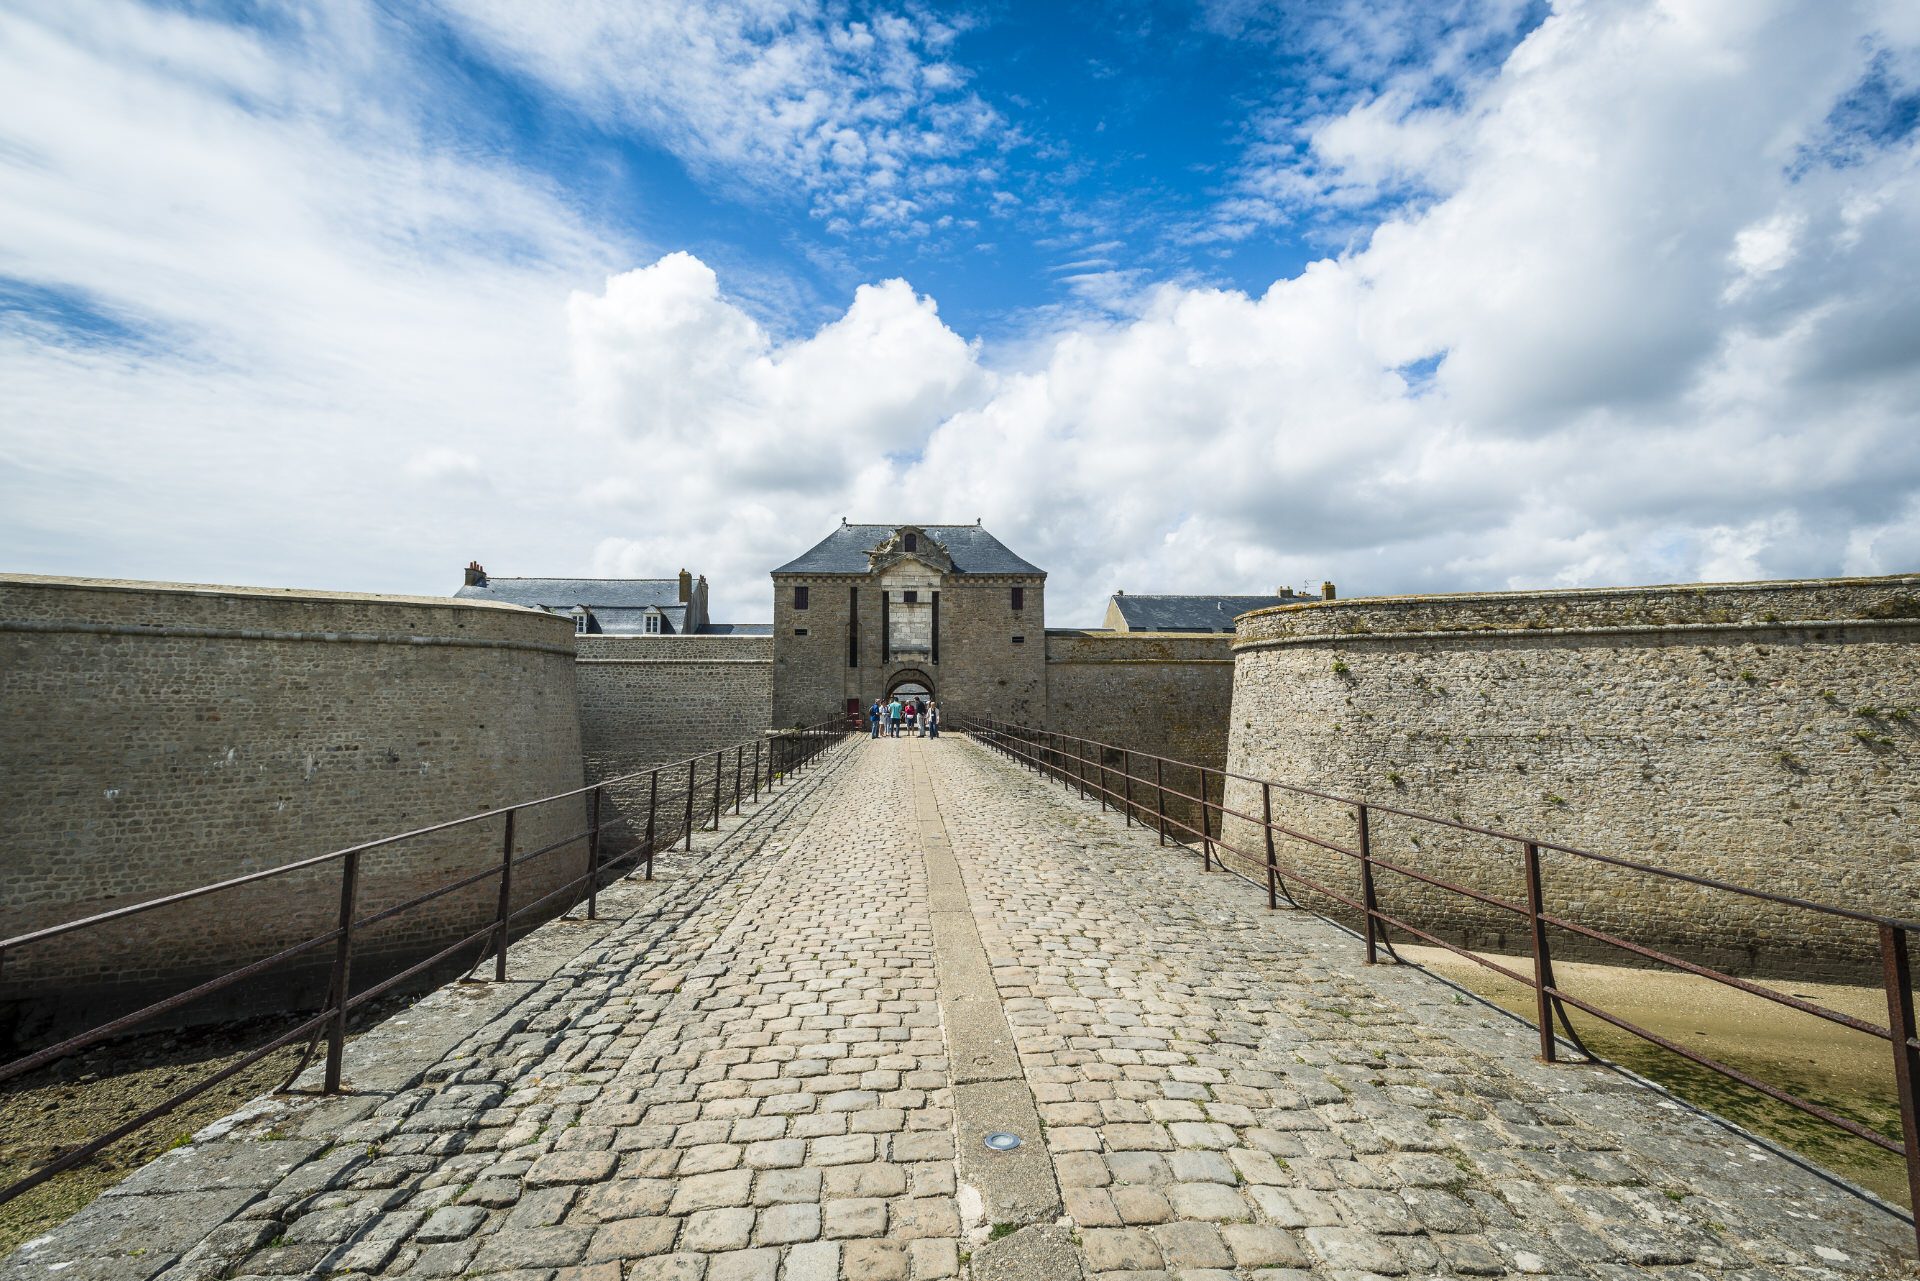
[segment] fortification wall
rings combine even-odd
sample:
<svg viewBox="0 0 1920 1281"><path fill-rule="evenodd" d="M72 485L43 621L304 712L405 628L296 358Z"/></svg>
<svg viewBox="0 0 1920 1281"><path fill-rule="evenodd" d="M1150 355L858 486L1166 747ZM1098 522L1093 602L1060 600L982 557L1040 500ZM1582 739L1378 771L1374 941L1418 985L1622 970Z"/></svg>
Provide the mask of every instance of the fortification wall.
<svg viewBox="0 0 1920 1281"><path fill-rule="evenodd" d="M1259 611L1239 620L1229 755L1233 770L1843 906L1920 917L1920 868L1913 815L1920 800L1920 577L1346 600ZM1877 939L1869 927L1548 853L1544 861L1548 907L1605 930L1740 971L1875 981ZM1525 901L1517 846L1375 813L1372 834L1375 853L1509 899ZM1379 897L1385 909L1475 947L1525 952L1523 918L1382 872ZM1356 826L1350 807L1273 790L1276 819L1351 848ZM1358 897L1355 861L1282 839L1279 859ZM1627 960L1621 952L1556 936L1556 950ZM1257 787L1233 784L1228 803L1252 815L1261 805ZM1258 855L1260 832L1229 820L1227 840Z"/></svg>
<svg viewBox="0 0 1920 1281"><path fill-rule="evenodd" d="M1046 728L1217 770L1225 765L1233 670L1230 636L1218 634L1083 631L1056 628L1046 634L1048 710ZM1173 797L1165 803L1173 837L1183 839L1198 826L1198 807ZM1202 781L1199 770L1161 767L1161 777L1170 792L1198 795ZM1143 780L1154 778L1154 764L1143 760L1131 763L1134 775ZM1140 805L1149 811L1156 802L1144 784L1134 790ZM1110 769L1121 769L1125 759L1117 752L1107 754ZM1208 795L1218 799L1218 775L1208 782Z"/></svg>
<svg viewBox="0 0 1920 1281"><path fill-rule="evenodd" d="M753 738L770 726L772 691L772 639L764 636L578 636L577 679L581 732L587 778L596 780L683 758Z"/></svg>
<svg viewBox="0 0 1920 1281"><path fill-rule="evenodd" d="M0 576L0 934L10 935L319 854L332 849L581 785L569 621L493 603L155 583ZM0 999L30 1035L48 1013L40 998L56 994L72 1015L223 970L331 928L338 913L338 867L329 865L163 909L76 937L20 949L7 958ZM501 823L488 821L365 855L359 903L371 912L500 859ZM489 881L365 932L359 955L363 975L470 931L494 913L496 891ZM538 859L516 873L516 904L530 902L584 868L583 846ZM518 848L530 849L584 826L578 802L530 811L519 821ZM292 990L259 984L255 995Z"/></svg>
<svg viewBox="0 0 1920 1281"><path fill-rule="evenodd" d="M772 638L761 636L582 636L578 638L577 687L585 772L589 781L620 777L654 766L712 752L759 736L769 727L772 698ZM624 820L608 832L606 849L610 856L644 843L648 811L656 808L655 839L662 844L685 828L686 771L663 772L656 786L648 777L630 778L609 788L607 821ZM714 763L704 759L695 767L696 826L711 812ZM723 790L731 798L733 763L730 755L719 770ZM743 755L742 768L751 773L753 757Z"/></svg>

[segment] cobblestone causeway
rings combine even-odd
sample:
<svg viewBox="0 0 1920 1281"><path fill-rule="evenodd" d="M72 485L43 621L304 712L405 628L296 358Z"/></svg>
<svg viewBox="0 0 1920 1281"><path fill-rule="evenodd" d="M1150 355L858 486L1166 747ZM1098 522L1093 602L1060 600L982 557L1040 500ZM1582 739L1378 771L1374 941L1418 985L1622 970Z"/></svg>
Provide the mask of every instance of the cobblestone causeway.
<svg viewBox="0 0 1920 1281"><path fill-rule="evenodd" d="M1351 937L1303 913L1265 911L1261 895L959 737L852 741L772 801L661 862L658 882L624 881L603 894L601 923L553 922L514 947L515 984L450 986L354 1044L345 1099L264 1099L136 1174L70 1222L0 1262L0 1281L200 1281L253 1276L509 1277L517 1281L904 1281L960 1276L1257 1279L1477 1276L1802 1278L1910 1275L1908 1229L1774 1156L1608 1071L1535 1064L1531 1032L1410 969L1362 967ZM973 1150L998 1100L1032 1146L1015 1192L996 1191L993 1160ZM1002 1204L1032 1212L1022 1223L994 1223Z"/></svg>

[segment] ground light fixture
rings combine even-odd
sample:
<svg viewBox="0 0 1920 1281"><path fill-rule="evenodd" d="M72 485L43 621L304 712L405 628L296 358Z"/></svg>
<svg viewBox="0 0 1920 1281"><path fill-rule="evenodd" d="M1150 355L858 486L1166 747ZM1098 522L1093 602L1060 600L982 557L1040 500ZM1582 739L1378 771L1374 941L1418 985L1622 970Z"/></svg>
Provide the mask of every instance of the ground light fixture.
<svg viewBox="0 0 1920 1281"><path fill-rule="evenodd" d="M1003 1131L995 1131L984 1135L984 1146L991 1151L998 1152L1007 1152L1017 1148L1023 1143L1020 1137L1012 1133Z"/></svg>

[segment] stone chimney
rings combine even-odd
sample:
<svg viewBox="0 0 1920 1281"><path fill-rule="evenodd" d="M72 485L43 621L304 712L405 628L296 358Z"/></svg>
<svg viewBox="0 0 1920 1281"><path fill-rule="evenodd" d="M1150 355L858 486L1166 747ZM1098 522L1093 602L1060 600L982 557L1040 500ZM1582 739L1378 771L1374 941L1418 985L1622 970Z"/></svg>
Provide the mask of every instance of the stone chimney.
<svg viewBox="0 0 1920 1281"><path fill-rule="evenodd" d="M1331 601L1336 599L1336 588L1334 583L1330 581L1323 581L1321 588L1321 594L1323 600Z"/></svg>
<svg viewBox="0 0 1920 1281"><path fill-rule="evenodd" d="M488 581L486 572L476 559L465 568L465 585L470 587L475 586L488 586Z"/></svg>
<svg viewBox="0 0 1920 1281"><path fill-rule="evenodd" d="M678 573L678 600L684 604L692 601L693 578L689 571L683 568Z"/></svg>

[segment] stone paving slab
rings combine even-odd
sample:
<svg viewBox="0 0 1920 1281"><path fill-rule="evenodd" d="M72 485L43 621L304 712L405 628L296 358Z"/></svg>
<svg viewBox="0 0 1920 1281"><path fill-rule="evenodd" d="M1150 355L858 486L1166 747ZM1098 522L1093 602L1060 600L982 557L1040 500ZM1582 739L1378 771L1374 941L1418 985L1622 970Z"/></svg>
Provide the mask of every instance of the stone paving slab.
<svg viewBox="0 0 1920 1281"><path fill-rule="evenodd" d="M523 1281L935 1281L949 1277L1293 1281L1389 1277L1818 1278L1912 1276L1907 1227L1616 1073L1535 1063L1533 1033L1412 969L1361 966L1351 937L1301 912L1266 912L1262 895L960 737L852 742L755 811L603 896L600 923L553 922L514 946L514 983L449 986L354 1044L346 1099L261 1099L130 1178L72 1220L0 1262L0 1281L215 1281L230 1277L500 1277ZM1031 1145L1032 1195L999 1195L976 1131L1006 1117Z"/></svg>

